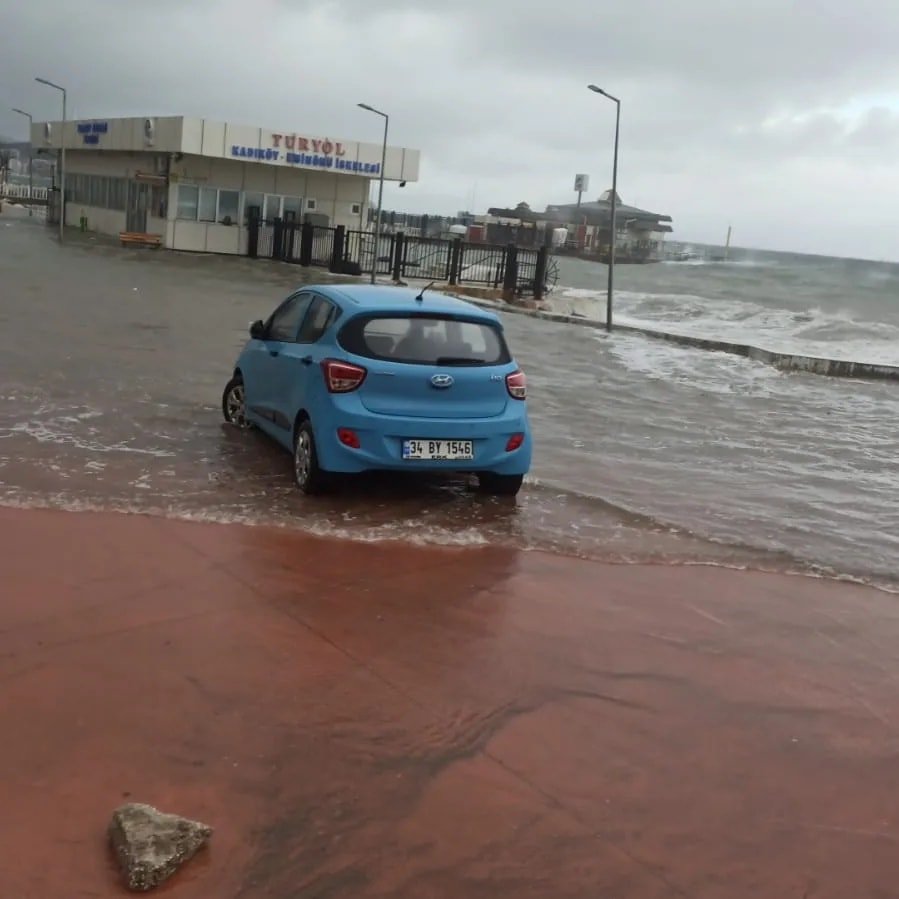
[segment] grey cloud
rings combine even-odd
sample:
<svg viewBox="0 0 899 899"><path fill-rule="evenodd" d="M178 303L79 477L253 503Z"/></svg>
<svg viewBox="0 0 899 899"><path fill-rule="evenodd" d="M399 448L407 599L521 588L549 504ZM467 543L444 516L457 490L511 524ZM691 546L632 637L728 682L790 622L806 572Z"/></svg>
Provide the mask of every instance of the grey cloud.
<svg viewBox="0 0 899 899"><path fill-rule="evenodd" d="M850 247L842 223L827 224L834 176L865 205L872 172L880 173L873 213L899 202L899 176L892 172L899 136L899 6L888 0L838 3L833 0L770 0L740 5L711 0L547 3L543 0L424 3L419 0L264 0L254 7L235 0L162 0L151 5L124 4L116 0L83 0L76 11L62 0L44 0L7 10L4 33L16 36L0 57L0 133L21 134L23 123L4 108L23 105L39 118L57 115L57 96L32 82L36 73L66 83L75 112L83 116L178 112L377 141L380 124L356 108L360 99L391 111L391 141L423 150L422 181L401 191L391 186L386 201L414 211L453 212L476 197L479 208L525 200L535 206L569 200L574 172L590 172L595 193L608 186L614 113L612 104L586 91L587 82L598 82L622 98L621 191L625 199L673 215L677 238L718 240L732 217L747 243L893 256L889 219L871 222Z"/></svg>

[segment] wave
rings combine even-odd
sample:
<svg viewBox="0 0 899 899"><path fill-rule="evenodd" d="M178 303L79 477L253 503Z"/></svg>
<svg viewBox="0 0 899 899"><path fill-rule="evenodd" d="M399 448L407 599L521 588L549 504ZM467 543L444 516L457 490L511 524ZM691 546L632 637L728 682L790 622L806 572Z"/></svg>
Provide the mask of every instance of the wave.
<svg viewBox="0 0 899 899"><path fill-rule="evenodd" d="M899 365L899 325L861 319L848 309L826 310L817 305L796 309L770 307L749 300L713 298L686 293L620 291L615 294L616 320L620 324L663 331L669 334L754 345L773 352L830 358L846 361L880 365ZM605 319L606 294L603 290L564 287L551 294L545 305L549 311L603 323Z"/></svg>
<svg viewBox="0 0 899 899"><path fill-rule="evenodd" d="M17 509L145 515L186 522L293 530L312 537L356 543L399 543L427 548L474 549L498 545L495 537L474 527L456 528L422 524L418 519L399 520L372 526L349 527L303 518L277 519L252 510L189 509L175 504L152 503L145 505L111 499L77 498L56 493L43 495L25 494L0 496L0 507ZM511 539L504 542L509 548L524 552L546 552L606 564L696 566L826 579L871 587L890 594L899 594L899 584L895 580L860 572L843 572L820 564L798 559L786 552L754 547L717 538L699 537L682 528L662 522L647 514L626 509L599 498L560 488L529 478L528 489L593 503L632 523L641 523L648 528L711 544L720 550L717 557L682 554L652 554L637 550L613 552L593 551L544 539Z"/></svg>

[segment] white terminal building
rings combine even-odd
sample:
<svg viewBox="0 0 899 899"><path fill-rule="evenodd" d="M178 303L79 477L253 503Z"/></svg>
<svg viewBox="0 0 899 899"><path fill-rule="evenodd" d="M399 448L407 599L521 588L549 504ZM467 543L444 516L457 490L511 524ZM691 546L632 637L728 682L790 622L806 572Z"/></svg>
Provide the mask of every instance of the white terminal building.
<svg viewBox="0 0 899 899"><path fill-rule="evenodd" d="M31 137L34 151L54 153L65 147L66 224L78 226L84 217L88 230L114 235L131 232L160 235L164 247L186 251L237 254L247 253L248 222L252 216L365 230L367 223L371 181L380 179L383 145L290 131L278 131L188 117L138 117L34 123ZM418 150L387 146L384 180L403 182L418 180L420 155Z"/></svg>

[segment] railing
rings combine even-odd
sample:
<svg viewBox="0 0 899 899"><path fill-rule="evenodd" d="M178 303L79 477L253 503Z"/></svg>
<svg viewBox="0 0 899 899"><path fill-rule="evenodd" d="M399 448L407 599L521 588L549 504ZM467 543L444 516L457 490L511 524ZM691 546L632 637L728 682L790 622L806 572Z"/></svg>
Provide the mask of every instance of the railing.
<svg viewBox="0 0 899 899"><path fill-rule="evenodd" d="M0 186L0 196L10 199L21 199L26 200L30 198L46 201L48 194L48 188L35 186L31 190L29 195L29 187L27 184L5 183Z"/></svg>
<svg viewBox="0 0 899 899"><path fill-rule="evenodd" d="M256 255L265 258L274 258L274 226L268 222L257 222L256 238L257 242Z"/></svg>
<svg viewBox="0 0 899 899"><path fill-rule="evenodd" d="M472 283L489 285L495 288L503 284L505 279L505 271L509 254L509 248L500 246L476 244L477 245L463 245L460 254L458 276L459 283Z"/></svg>
<svg viewBox="0 0 899 899"><path fill-rule="evenodd" d="M271 258L307 266L312 265L325 267L336 273L359 275L371 272L374 265L376 274L392 276L394 280L413 278L445 282L451 285L482 285L503 290L505 294L543 296L547 288L549 248L529 249L513 245L469 244L460 239L445 239L410 236L401 233L376 235L370 232L287 222L277 219L270 221L255 219L249 222L248 256Z"/></svg>
<svg viewBox="0 0 899 899"><path fill-rule="evenodd" d="M357 267L360 273L371 272L374 258L376 266L376 274L390 275L392 273L396 242L396 235L381 234L380 239L376 240L373 232L347 230L344 235L342 255L343 269L346 273Z"/></svg>
<svg viewBox="0 0 899 899"><path fill-rule="evenodd" d="M448 241L436 238L414 237L406 236L403 241L400 272L400 277L416 277L438 281L449 281L451 270L451 247Z"/></svg>

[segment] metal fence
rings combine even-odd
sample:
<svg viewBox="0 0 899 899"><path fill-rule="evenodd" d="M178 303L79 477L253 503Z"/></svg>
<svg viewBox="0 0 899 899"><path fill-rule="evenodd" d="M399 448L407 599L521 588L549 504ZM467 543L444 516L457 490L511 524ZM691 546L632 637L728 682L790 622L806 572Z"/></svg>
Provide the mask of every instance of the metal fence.
<svg viewBox="0 0 899 899"><path fill-rule="evenodd" d="M29 192L29 184L22 184L11 182L5 182L0 185L0 197L13 200L27 200L30 198L37 200L46 202L48 197L48 188L40 186L33 186Z"/></svg>
<svg viewBox="0 0 899 899"><path fill-rule="evenodd" d="M460 283L484 284L497 288L505 282L505 272L509 257L509 251L508 247L478 244L474 245L464 245L460 246L458 273L458 279Z"/></svg>
<svg viewBox="0 0 899 899"><path fill-rule="evenodd" d="M374 265L376 274L391 276L396 280L416 278L456 285L483 285L519 295L543 296L547 289L549 247L533 249L513 245L470 243L461 240L409 236L402 233L377 235L372 232L286 222L254 219L249 224L248 256L271 258L307 266L323 266L336 273L359 275L371 272Z"/></svg>
<svg viewBox="0 0 899 899"><path fill-rule="evenodd" d="M343 269L346 273L358 267L359 273L371 272L374 258L376 267L376 274L388 275L392 274L396 243L396 235L381 234L377 241L374 232L347 230L345 234L341 259L344 264Z"/></svg>

